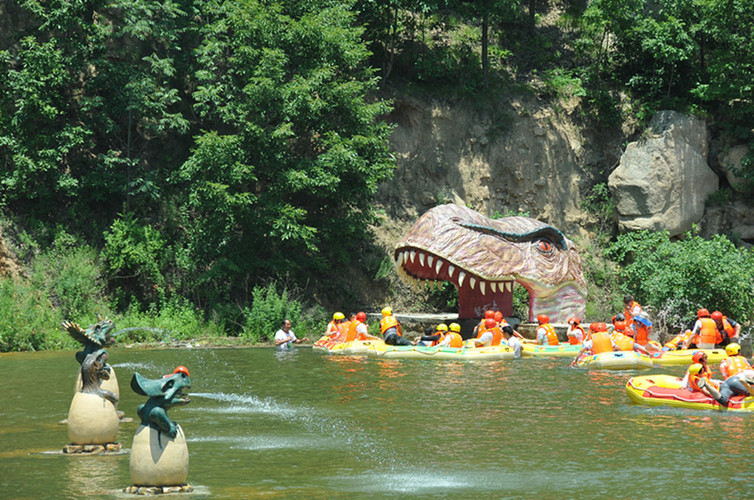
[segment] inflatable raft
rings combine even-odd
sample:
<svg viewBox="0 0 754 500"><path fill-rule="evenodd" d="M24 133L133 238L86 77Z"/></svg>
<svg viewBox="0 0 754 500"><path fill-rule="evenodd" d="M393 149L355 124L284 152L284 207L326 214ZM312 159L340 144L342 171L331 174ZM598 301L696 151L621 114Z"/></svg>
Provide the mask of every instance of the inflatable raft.
<svg viewBox="0 0 754 500"><path fill-rule="evenodd" d="M720 362L727 357L725 349L685 349L687 350L666 351L650 353L650 356L654 364L662 366L681 365L688 365L692 364L692 357L694 353L701 350L707 354L707 360L708 364L715 364Z"/></svg>
<svg viewBox="0 0 754 500"><path fill-rule="evenodd" d="M331 339L327 336L323 336L313 345L313 349L325 351L332 354L351 355L367 355L371 348L377 346L386 346L381 340L370 340L343 342Z"/></svg>
<svg viewBox="0 0 754 500"><path fill-rule="evenodd" d="M629 379L626 385L626 393L634 403L650 406L666 406L705 410L738 411L754 411L754 397L732 396L727 407L722 406L713 399L699 392L682 388L682 379L674 376L659 374L633 377Z"/></svg>
<svg viewBox="0 0 754 500"><path fill-rule="evenodd" d="M458 360L489 360L514 359L514 349L506 345L500 345L492 347L474 347L466 346L461 348L457 348L434 346L391 346L383 344L369 347L368 355L388 359L400 359L404 358L413 359Z"/></svg>
<svg viewBox="0 0 754 500"><path fill-rule="evenodd" d="M575 357L582 348L582 344L573 345L569 343L561 343L557 345L545 345L523 344L522 347L522 356L527 357Z"/></svg>
<svg viewBox="0 0 754 500"><path fill-rule="evenodd" d="M649 356L632 351L616 351L612 352L605 352L594 355L584 354L576 361L575 366L582 368L594 369L617 370L629 370L649 368L653 367L653 362Z"/></svg>

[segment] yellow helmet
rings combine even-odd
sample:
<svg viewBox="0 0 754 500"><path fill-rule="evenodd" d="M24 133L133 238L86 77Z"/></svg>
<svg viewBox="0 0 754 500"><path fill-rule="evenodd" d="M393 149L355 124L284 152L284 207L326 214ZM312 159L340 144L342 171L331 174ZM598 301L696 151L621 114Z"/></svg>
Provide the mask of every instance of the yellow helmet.
<svg viewBox="0 0 754 500"><path fill-rule="evenodd" d="M696 374L700 373L703 367L703 365L699 363L695 363L690 366L688 370L690 374Z"/></svg>
<svg viewBox="0 0 754 500"><path fill-rule="evenodd" d="M333 320L338 320L345 319L345 315L341 312L335 312L333 315Z"/></svg>
<svg viewBox="0 0 754 500"><path fill-rule="evenodd" d="M448 331L448 325L442 323L438 325L436 329L439 331Z"/></svg>
<svg viewBox="0 0 754 500"><path fill-rule="evenodd" d="M726 353L730 356L734 355L738 355L740 352L741 346L737 343L731 343L727 345L725 349Z"/></svg>
<svg viewBox="0 0 754 500"><path fill-rule="evenodd" d="M387 306L388 307L383 308L381 312L383 316L388 316L392 315L393 312L391 307Z"/></svg>
<svg viewBox="0 0 754 500"><path fill-rule="evenodd" d="M461 328L459 324L457 323L452 323L449 325L449 329L450 331L460 333Z"/></svg>

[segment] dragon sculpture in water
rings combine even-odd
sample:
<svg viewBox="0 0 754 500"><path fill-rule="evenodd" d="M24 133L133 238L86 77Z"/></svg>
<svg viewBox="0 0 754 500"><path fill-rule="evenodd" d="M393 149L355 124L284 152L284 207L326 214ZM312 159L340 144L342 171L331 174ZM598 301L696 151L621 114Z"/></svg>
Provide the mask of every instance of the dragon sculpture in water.
<svg viewBox="0 0 754 500"><path fill-rule="evenodd" d="M149 397L146 403L139 405L137 413L141 420L142 425L151 427L162 433L166 434L172 438L176 437L179 425L167 416L167 410L173 406L189 404L190 399L183 391L192 387L187 367L178 366L172 375L167 375L161 379L147 379L135 371L131 381L131 387L133 391L140 395Z"/></svg>
<svg viewBox="0 0 754 500"><path fill-rule="evenodd" d="M416 287L436 286L437 281L449 281L458 288L459 315L461 319L482 317L486 309L500 310L506 316L512 315L512 294L514 281L529 291L529 320L533 321L538 314L548 314L552 322L565 322L571 315L584 319L586 296L586 288L577 247L557 229L532 218L519 216L491 219L463 206L448 204L435 207L422 215L397 245L394 254L399 275Z"/></svg>
<svg viewBox="0 0 754 500"><path fill-rule="evenodd" d="M75 356L80 365L88 355L114 342L111 336L114 326L114 322L107 318L103 318L98 314L97 316L98 322L83 329L76 323L66 320L62 322L62 328L69 333L70 336L80 343L84 347L83 351L77 352Z"/></svg>
<svg viewBox="0 0 754 500"><path fill-rule="evenodd" d="M81 392L95 394L110 401L116 406L119 399L113 392L100 388L101 380L106 380L110 378L109 369L107 364L108 354L104 349L100 349L87 355L81 364L82 387Z"/></svg>

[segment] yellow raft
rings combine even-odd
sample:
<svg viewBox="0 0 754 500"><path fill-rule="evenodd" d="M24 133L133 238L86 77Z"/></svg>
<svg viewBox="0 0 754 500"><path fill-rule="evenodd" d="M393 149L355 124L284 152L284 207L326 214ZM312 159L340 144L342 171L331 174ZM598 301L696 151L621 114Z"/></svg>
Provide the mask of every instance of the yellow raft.
<svg viewBox="0 0 754 500"><path fill-rule="evenodd" d="M659 374L633 377L629 379L626 385L626 393L634 403L650 406L667 406L703 410L734 411L754 411L754 397L750 396L744 397L740 395L731 397L727 406L721 406L718 402L698 391L691 391L682 387L682 379L674 376Z"/></svg>
<svg viewBox="0 0 754 500"><path fill-rule="evenodd" d="M374 345L369 348L368 355L388 359L402 359L402 358L413 359L458 360L491 360L514 359L514 349L506 345L501 345L489 347L474 347L467 344L461 348L457 348L434 346L397 346L383 345Z"/></svg>
<svg viewBox="0 0 754 500"><path fill-rule="evenodd" d="M527 357L575 357L582 348L582 344L573 345L569 343L561 343L557 345L544 345L522 344L522 356Z"/></svg>
<svg viewBox="0 0 754 500"><path fill-rule="evenodd" d="M615 351L611 352L605 352L594 355L584 354L576 361L575 366L583 368L594 369L617 370L629 370L649 368L653 367L653 362L649 356L632 351Z"/></svg>
<svg viewBox="0 0 754 500"><path fill-rule="evenodd" d="M719 363L728 356L724 349L687 349L685 350L667 351L655 352L650 354L651 359L655 365L663 366L680 365L688 365L692 364L692 357L695 352L702 351L707 354L707 360L708 364Z"/></svg>
<svg viewBox="0 0 754 500"><path fill-rule="evenodd" d="M327 336L323 336L313 345L313 349L325 351L332 354L351 355L357 355L366 356L371 348L375 346L385 346L384 342L380 340L367 340L344 342L331 339Z"/></svg>

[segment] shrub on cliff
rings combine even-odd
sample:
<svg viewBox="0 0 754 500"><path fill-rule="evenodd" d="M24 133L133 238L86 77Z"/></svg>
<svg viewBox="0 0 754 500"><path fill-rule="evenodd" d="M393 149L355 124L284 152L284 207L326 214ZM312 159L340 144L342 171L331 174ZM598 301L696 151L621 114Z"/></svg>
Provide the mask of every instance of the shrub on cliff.
<svg viewBox="0 0 754 500"><path fill-rule="evenodd" d="M619 274L622 288L635 296L640 303L653 306L659 309L685 309L671 312L678 318L686 318L690 316L688 309L706 308L711 311L718 310L738 321L748 322L752 320L754 305L754 256L750 250L738 248L724 235L716 235L709 239L704 239L694 232L688 232L680 240L672 241L667 232L641 231L620 235L608 251L608 255L622 265ZM671 325L680 328L685 325Z"/></svg>

